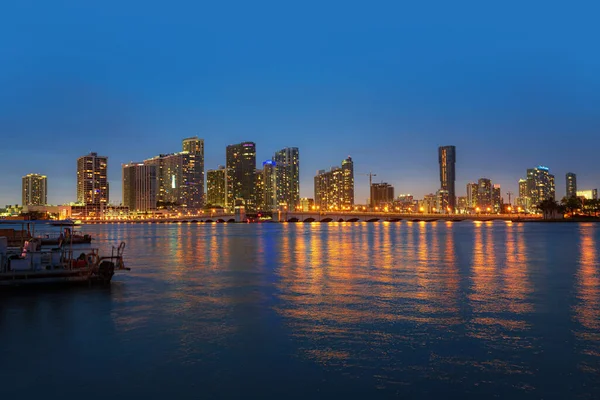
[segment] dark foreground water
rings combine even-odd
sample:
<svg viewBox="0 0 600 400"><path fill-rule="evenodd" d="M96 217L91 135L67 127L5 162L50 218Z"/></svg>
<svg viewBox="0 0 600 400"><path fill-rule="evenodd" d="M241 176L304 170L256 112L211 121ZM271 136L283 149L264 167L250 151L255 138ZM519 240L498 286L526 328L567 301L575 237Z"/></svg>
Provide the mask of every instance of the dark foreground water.
<svg viewBox="0 0 600 400"><path fill-rule="evenodd" d="M207 225L110 225L85 227L101 248L125 240L129 273L116 275L111 288L86 288L0 293L0 399L155 399L258 398L265 399L362 398L498 398L591 399L600 397L600 226L591 224L548 224L464 223L430 223Z"/></svg>

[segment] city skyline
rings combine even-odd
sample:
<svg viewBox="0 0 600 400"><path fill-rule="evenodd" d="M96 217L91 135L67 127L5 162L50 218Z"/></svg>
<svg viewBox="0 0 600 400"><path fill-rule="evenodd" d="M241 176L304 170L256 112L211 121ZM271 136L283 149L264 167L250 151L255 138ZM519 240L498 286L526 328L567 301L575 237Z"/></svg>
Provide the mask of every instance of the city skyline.
<svg viewBox="0 0 600 400"><path fill-rule="evenodd" d="M440 184L440 167L439 160L441 148L451 147L455 153L456 146L437 146L437 158L431 162L437 161L437 183L432 183L429 190L426 190L421 194L404 187L398 188L397 183L398 179L373 179L373 183L389 182L389 184L395 187L396 193L401 194L410 194L417 198L423 199L427 195L436 194L439 189ZM117 166L119 176L117 180L110 179L114 174L109 160L107 169L109 178L107 181L110 187L110 204L122 204L123 194L123 187L122 183L123 179L121 166L131 164L131 160ZM354 173L358 175L354 178L355 194L355 204L364 204L368 203L370 192L368 178L364 178L365 173ZM314 176L324 169L328 170L336 165L330 165L311 172L303 171L300 176L307 180L306 174L310 182L310 187L306 188L302 181L300 187L300 198L314 198ZM512 194L512 204L516 204L514 200L518 197L519 189L519 180L522 176L512 182L502 184L493 178L486 177L486 179L490 179L502 187L501 195L508 204L507 193L510 190ZM468 196L468 191L461 189L477 178L470 177L466 179L462 179L459 175L456 180L458 187L456 191L456 198L461 197ZM54 203L50 199L60 197L48 191L48 204L65 204L77 201L77 195L70 197L68 194L62 197L66 200ZM559 200L566 195L567 188L559 179L556 183L556 199ZM600 186L600 182L592 182L588 185L578 184L577 187L586 190L591 190ZM196 136L192 138L186 138L178 140L180 146L187 140L194 139L202 142L202 151L204 151L204 138L198 139ZM203 176L209 170L214 169L226 163L226 155L222 164L217 164L212 168L203 166L204 171ZM205 176L204 181L204 186L202 190L203 196L206 196L208 182ZM252 142L242 142L237 144L250 143L254 143L256 154L264 153L258 151L261 146ZM0 205L20 204L20 201L12 202L4 202L0 201ZM254 156L256 164L256 170L260 168L259 156ZM76 157L80 159L98 154L91 151L88 155ZM377 178L388 176L385 172L377 172ZM180 154L181 153L166 153L162 152L161 156L168 156ZM460 170L461 159L456 162L456 169ZM160 157L155 155L154 157L146 158L144 162ZM99 156L100 158L110 160L110 156ZM21 194L17 193L13 198L20 198ZM0 185L1 187L3 174L0 174ZM0 192L0 199L7 194ZM273 155L282 150L281 149L272 152ZM290 146L284 146L283 149L290 149ZM363 169L358 165L358 171ZM228 144L225 148L234 145ZM552 174L556 175L554 169ZM438 189L434 189L437 184ZM360 196L364 193L365 197ZM297 149L295 146L291 149ZM543 168L547 168L540 165L538 165ZM534 168L538 167L537 163ZM579 177L579 173L575 174Z"/></svg>
<svg viewBox="0 0 600 400"><path fill-rule="evenodd" d="M48 176L50 204L74 200L73 159L92 151L109 157L110 199L120 199L121 164L138 161L177 147L181 138L197 135L205 139L206 169L225 164L222 149L229 144L250 140L257 143L257 160L269 159L275 151L292 145L302 151L301 197L311 196L314 172L334 166L350 154L356 165L356 203L365 203L369 196L368 178L360 173L375 172L379 181L391 183L398 193L412 193L418 198L440 189L436 148L450 143L457 147L456 184L458 197L467 183L485 176L515 194L523 168L547 164L559 179L557 198L565 195L564 175L574 171L580 188L600 187L600 168L588 168L600 144L600 124L594 104L600 104L600 54L592 51L599 33L592 12L530 4L506 4L481 18L475 16L484 5L441 3L434 7L418 3L385 2L379 7L308 3L294 10L294 19L277 7L265 5L188 4L185 8L140 7L108 1L101 4L36 4L12 2L2 9L9 17L0 26L0 34L10 39L4 48L0 65L0 135L0 205L19 203L19 178L34 171ZM570 152L564 146L566 137L574 137L586 144Z"/></svg>

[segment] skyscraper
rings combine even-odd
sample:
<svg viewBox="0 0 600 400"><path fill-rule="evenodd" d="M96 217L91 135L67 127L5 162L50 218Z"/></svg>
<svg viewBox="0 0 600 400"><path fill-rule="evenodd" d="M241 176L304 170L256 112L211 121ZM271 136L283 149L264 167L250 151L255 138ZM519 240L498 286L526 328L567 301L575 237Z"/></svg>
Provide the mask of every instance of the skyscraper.
<svg viewBox="0 0 600 400"><path fill-rule="evenodd" d="M122 179L123 205L129 208L130 211L139 211L144 212L156 209L157 203L158 180L157 173L157 169L156 165L147 165L143 163L130 163L122 165Z"/></svg>
<svg viewBox="0 0 600 400"><path fill-rule="evenodd" d="M278 206L277 193L277 165L273 160L268 160L263 163L263 170L262 168L264 188L263 193L263 204L265 211L273 211L277 210Z"/></svg>
<svg viewBox="0 0 600 400"><path fill-rule="evenodd" d="M576 174L574 173L567 173L566 176L566 197L569 198L573 198L577 196L577 185Z"/></svg>
<svg viewBox="0 0 600 400"><path fill-rule="evenodd" d="M351 209L354 204L354 174L353 163L352 159L349 155L345 160L342 161L343 180L342 193L342 207L346 208Z"/></svg>
<svg viewBox="0 0 600 400"><path fill-rule="evenodd" d="M528 210L530 209L531 201L529 196L529 192L528 187L529 184L527 179L520 179L518 184L519 186L519 196L517 200L517 206L521 207L523 211L524 210Z"/></svg>
<svg viewBox="0 0 600 400"><path fill-rule="evenodd" d="M226 183L227 181L227 175L226 170L224 166L220 166L215 170L207 170L207 204L214 206L226 207L227 187Z"/></svg>
<svg viewBox="0 0 600 400"><path fill-rule="evenodd" d="M548 199L555 200L555 182L554 175L549 173L549 168L543 166L539 166L535 168L527 170L527 186L528 196L530 200L530 208L534 208L542 201Z"/></svg>
<svg viewBox="0 0 600 400"><path fill-rule="evenodd" d="M183 172L185 179L183 185L187 186L185 191L187 197L185 202L188 208L202 208L205 202L204 183L204 140L196 136L182 139L182 153L187 154L187 157L184 157Z"/></svg>
<svg viewBox="0 0 600 400"><path fill-rule="evenodd" d="M487 208L491 208L493 205L493 193L491 180L486 178L481 178L478 182L478 196L477 194L478 202L478 207L483 211L487 211Z"/></svg>
<svg viewBox="0 0 600 400"><path fill-rule="evenodd" d="M90 205L106 205L109 201L109 184L107 178L107 157L101 156L94 152L78 158L77 163L77 198L78 202Z"/></svg>
<svg viewBox="0 0 600 400"><path fill-rule="evenodd" d="M154 165L157 167L158 185L157 201L160 207L171 206L183 207L193 209L203 208L204 204L204 141L195 137L182 140L182 151L177 153L163 154L144 161L145 165Z"/></svg>
<svg viewBox="0 0 600 400"><path fill-rule="evenodd" d="M478 183L472 182L474 183L468 183L467 186L467 207L470 208L475 209L478 205L478 193L479 187Z"/></svg>
<svg viewBox="0 0 600 400"><path fill-rule="evenodd" d="M254 196L253 203L255 211L260 211L265 210L265 187L264 174L262 169L256 169L254 176L255 181L254 186L254 190L253 194Z"/></svg>
<svg viewBox="0 0 600 400"><path fill-rule="evenodd" d="M451 211L454 211L456 198L455 187L455 173L456 151L455 146L441 146L438 150L440 170L440 174L441 190L444 190L448 192L448 207L450 207Z"/></svg>
<svg viewBox="0 0 600 400"><path fill-rule="evenodd" d="M498 184L494 184L492 190L492 208L495 213L498 213L502 212L503 201L501 193L501 186Z"/></svg>
<svg viewBox="0 0 600 400"><path fill-rule="evenodd" d="M22 178L22 206L37 205L47 205L47 176L36 174L28 174Z"/></svg>
<svg viewBox="0 0 600 400"><path fill-rule="evenodd" d="M322 210L351 210L354 204L354 181L353 164L352 159L349 157L342 162L342 167L332 167L329 171L319 170L314 179L314 195L315 206Z"/></svg>
<svg viewBox="0 0 600 400"><path fill-rule="evenodd" d="M300 197L299 182L299 150L295 147L285 148L275 153L273 160L276 165L276 174L277 200L279 204L287 204L290 209L294 208L298 206Z"/></svg>
<svg viewBox="0 0 600 400"><path fill-rule="evenodd" d="M227 177L227 204L230 208L234 206L234 200L241 199L249 212L255 209L254 201L255 197L254 193L256 161L256 147L254 142L242 142L242 143L227 146L226 151Z"/></svg>

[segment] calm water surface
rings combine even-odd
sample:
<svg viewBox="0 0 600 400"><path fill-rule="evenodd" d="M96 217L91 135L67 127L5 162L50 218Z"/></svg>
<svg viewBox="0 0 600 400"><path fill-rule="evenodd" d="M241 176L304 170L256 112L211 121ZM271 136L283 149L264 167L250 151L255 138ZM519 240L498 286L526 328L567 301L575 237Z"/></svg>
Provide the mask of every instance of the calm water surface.
<svg viewBox="0 0 600 400"><path fill-rule="evenodd" d="M123 240L127 242L126 261L132 272L116 275L110 287L1 293L0 299L0 398L118 399L123 398L330 398L335 395L357 398L556 398L600 399L600 226L592 224L546 224L474 223L465 221L457 223L237 224L103 225L84 227L96 237L95 245L104 249Z"/></svg>

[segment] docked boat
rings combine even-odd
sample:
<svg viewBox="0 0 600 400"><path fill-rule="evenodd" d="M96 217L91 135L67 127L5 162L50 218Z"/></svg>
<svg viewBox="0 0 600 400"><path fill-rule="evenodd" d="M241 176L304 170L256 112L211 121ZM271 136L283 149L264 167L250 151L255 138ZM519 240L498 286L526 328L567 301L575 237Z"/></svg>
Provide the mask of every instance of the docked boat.
<svg viewBox="0 0 600 400"><path fill-rule="evenodd" d="M60 247L47 250L42 250L40 238L34 238L26 242L22 248L12 249L8 247L8 241L6 237L0 237L0 286L27 286L39 284L80 283L96 283L109 284L115 272L121 270L130 270L124 266L123 257L125 246L124 241L117 247L113 247L110 254L100 254L98 249L74 249L69 243L61 243Z"/></svg>
<svg viewBox="0 0 600 400"><path fill-rule="evenodd" d="M8 246L13 247L22 246L24 242L36 238L40 238L42 246L57 246L64 242L75 245L90 244L92 240L92 235L82 233L77 229L81 222L70 220L51 221L43 220L32 221L24 220L22 221L2 221L2 225L9 225L14 226L21 225L20 229L10 228L0 228L0 237L5 236L8 240Z"/></svg>

